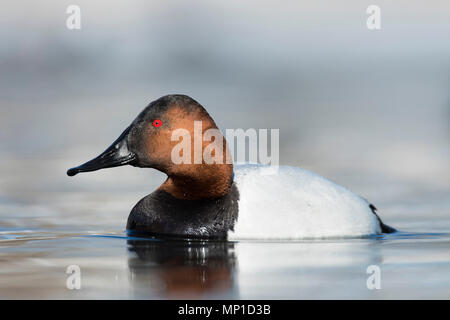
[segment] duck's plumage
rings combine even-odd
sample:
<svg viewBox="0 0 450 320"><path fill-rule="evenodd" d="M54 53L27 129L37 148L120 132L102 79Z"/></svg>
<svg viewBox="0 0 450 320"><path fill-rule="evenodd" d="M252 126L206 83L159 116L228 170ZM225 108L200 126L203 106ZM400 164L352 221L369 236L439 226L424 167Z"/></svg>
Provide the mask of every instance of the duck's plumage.
<svg viewBox="0 0 450 320"><path fill-rule="evenodd" d="M369 202L345 188L313 172L300 168L287 166L273 167L254 165L235 166L235 182L238 188L241 199L239 203L239 219L233 232L229 233L229 237L235 239L287 239L362 236L383 233L381 221L374 212Z"/></svg>
<svg viewBox="0 0 450 320"><path fill-rule="evenodd" d="M132 210L128 218L127 230L132 234L161 236L159 235L171 235L176 237L189 238L199 238L222 239L227 238L228 232L234 230L235 224L238 218L238 209L239 193L235 184L233 184L228 194L222 197L204 199L188 200L178 199L163 190L158 190L140 200Z"/></svg>
<svg viewBox="0 0 450 320"><path fill-rule="evenodd" d="M69 175L128 164L138 167L154 168L167 174L168 178L156 191L139 201L129 215L127 229L131 232L152 235L184 237L247 239L289 239L363 236L396 231L383 223L375 211L375 207L363 198L340 186L308 170L289 166L271 167L255 165L234 166L226 161L227 142L223 136L216 137L211 143L215 144L223 162L210 164L203 162L199 164L189 163L176 164L171 157L174 144L179 143L172 138L173 131L181 128L188 132L193 132L195 120L205 124L202 130L217 129L215 122L199 103L186 95L168 95L150 103L112 145L98 157L82 165L68 170ZM203 143L201 151L206 147Z"/></svg>

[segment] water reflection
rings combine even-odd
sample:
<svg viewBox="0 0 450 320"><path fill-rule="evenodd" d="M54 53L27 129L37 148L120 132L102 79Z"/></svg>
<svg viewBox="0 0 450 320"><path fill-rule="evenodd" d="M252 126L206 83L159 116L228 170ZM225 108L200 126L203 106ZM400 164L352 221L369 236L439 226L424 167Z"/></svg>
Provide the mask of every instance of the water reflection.
<svg viewBox="0 0 450 320"><path fill-rule="evenodd" d="M233 243L227 242L197 241L169 240L151 240L128 240L128 248L129 254L128 265L131 276L131 282L135 296L140 297L156 296L170 298L197 298L214 295L219 297L226 294L235 289L235 267L237 262Z"/></svg>

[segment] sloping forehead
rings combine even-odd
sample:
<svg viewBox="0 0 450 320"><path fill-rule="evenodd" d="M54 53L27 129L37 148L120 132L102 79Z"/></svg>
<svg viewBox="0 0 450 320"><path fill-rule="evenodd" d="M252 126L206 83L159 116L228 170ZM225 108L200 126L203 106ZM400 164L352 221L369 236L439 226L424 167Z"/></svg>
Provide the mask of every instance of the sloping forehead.
<svg viewBox="0 0 450 320"><path fill-rule="evenodd" d="M160 99L159 99L152 102L137 116L136 121L137 122L149 120L151 118L161 116L167 111L168 107L168 103Z"/></svg>
<svg viewBox="0 0 450 320"><path fill-rule="evenodd" d="M206 111L198 102L191 98L187 96L183 95L166 95L152 102L138 115L137 119L142 120L149 120L150 117L161 117L170 109L176 109L180 113L206 113Z"/></svg>
<svg viewBox="0 0 450 320"><path fill-rule="evenodd" d="M185 120L188 118L197 120L212 121L212 120L206 110L195 100L185 95L169 95L160 98L150 103L138 116L134 121L134 125L140 125L151 122L156 119L160 119L167 125Z"/></svg>

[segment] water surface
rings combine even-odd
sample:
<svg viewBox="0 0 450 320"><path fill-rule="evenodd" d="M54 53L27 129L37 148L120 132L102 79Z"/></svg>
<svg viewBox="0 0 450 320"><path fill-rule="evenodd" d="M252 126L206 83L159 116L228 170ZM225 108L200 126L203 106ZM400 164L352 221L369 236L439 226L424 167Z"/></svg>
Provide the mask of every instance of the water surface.
<svg viewBox="0 0 450 320"><path fill-rule="evenodd" d="M286 241L241 241L237 242L164 240L131 238L122 233L84 234L63 231L2 229L0 233L0 259L1 263L0 298L51 299L162 299L194 298L257 299L401 299L413 298L440 299L450 297L450 233L400 233L359 239ZM81 290L69 290L66 286L67 277L66 270L69 265L78 265L81 269ZM366 283L369 276L366 271L369 265L378 265L381 271L381 289L368 290Z"/></svg>

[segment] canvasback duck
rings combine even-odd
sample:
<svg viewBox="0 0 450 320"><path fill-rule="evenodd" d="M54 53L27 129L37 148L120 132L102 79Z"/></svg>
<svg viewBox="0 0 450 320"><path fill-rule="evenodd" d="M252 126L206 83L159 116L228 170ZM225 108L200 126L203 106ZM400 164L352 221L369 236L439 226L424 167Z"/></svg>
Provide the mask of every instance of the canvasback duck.
<svg viewBox="0 0 450 320"><path fill-rule="evenodd" d="M281 166L272 174L267 174L268 166L254 165L234 165L229 161L189 162L173 163L172 152L180 140L173 138L174 130L181 129L189 133L194 132L194 122L202 121L202 133L209 129L217 129L215 122L199 103L186 95L167 95L149 104L111 146L97 157L79 166L68 170L67 174L72 177L78 173L125 165L146 168L153 168L167 174L167 179L157 190L140 200L131 211L127 224L127 233L160 236L171 236L187 238L252 239L294 239L363 236L394 232L394 229L384 224L375 212L376 208L360 196L310 171L295 167ZM227 146L225 138L221 135L208 143L202 141L201 152L211 143L223 151L225 161ZM185 156L196 157L193 153Z"/></svg>

